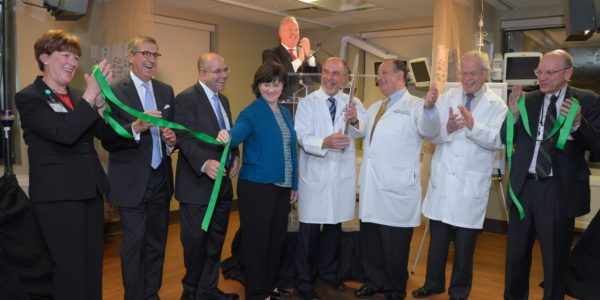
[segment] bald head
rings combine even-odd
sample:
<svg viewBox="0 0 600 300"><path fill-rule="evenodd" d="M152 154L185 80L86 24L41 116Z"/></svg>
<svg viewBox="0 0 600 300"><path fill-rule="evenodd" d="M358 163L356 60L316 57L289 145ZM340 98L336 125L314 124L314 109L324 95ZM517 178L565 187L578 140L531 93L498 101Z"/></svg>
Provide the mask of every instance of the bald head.
<svg viewBox="0 0 600 300"><path fill-rule="evenodd" d="M225 84L228 78L229 73L229 69L225 63L224 59L217 53L208 52L202 54L199 58L197 63L199 74L199 80L201 81L214 92L222 92L225 88Z"/></svg>

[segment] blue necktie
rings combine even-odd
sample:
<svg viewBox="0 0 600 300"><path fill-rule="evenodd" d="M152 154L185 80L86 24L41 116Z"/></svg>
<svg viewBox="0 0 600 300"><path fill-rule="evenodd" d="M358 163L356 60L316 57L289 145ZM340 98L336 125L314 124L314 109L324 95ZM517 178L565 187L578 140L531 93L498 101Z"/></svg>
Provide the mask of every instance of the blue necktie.
<svg viewBox="0 0 600 300"><path fill-rule="evenodd" d="M329 111L331 116L332 122L333 124L335 120L336 109L336 105L335 98L331 97L328 98L329 104Z"/></svg>
<svg viewBox="0 0 600 300"><path fill-rule="evenodd" d="M154 170L160 165L161 161L160 147L160 143L159 128L156 126L151 126L150 130L152 138L152 155L151 166ZM156 104L148 83L144 81L143 85L145 89L144 108L145 111L156 109Z"/></svg>
<svg viewBox="0 0 600 300"><path fill-rule="evenodd" d="M213 102L213 106L214 106L218 121L220 129L226 129L225 121L224 121L221 110L219 98L217 93L214 93L212 98Z"/></svg>
<svg viewBox="0 0 600 300"><path fill-rule="evenodd" d="M467 99L465 107L470 111L471 109L471 103L475 96L474 94L468 93L470 94L466 94Z"/></svg>

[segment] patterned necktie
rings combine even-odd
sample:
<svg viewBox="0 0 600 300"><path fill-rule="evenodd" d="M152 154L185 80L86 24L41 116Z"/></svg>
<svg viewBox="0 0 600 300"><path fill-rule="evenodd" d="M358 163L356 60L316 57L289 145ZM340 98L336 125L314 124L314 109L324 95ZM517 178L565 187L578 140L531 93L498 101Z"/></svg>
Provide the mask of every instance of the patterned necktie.
<svg viewBox="0 0 600 300"><path fill-rule="evenodd" d="M389 97L386 97L383 101L375 117L374 123L373 124L371 128L370 139L369 145L371 143L372 143L374 131L379 121L384 114L387 110L387 107L389 103L390 99Z"/></svg>
<svg viewBox="0 0 600 300"><path fill-rule="evenodd" d="M217 93L214 93L212 98L213 102L213 106L214 106L218 121L220 129L226 129L226 127L224 119L221 111L219 98Z"/></svg>
<svg viewBox="0 0 600 300"><path fill-rule="evenodd" d="M161 161L160 147L160 143L159 128L156 126L151 126L150 130L152 138L152 155L151 166L154 170L160 165ZM156 109L156 104L148 82L144 82L143 85L145 89L144 108L145 111Z"/></svg>
<svg viewBox="0 0 600 300"><path fill-rule="evenodd" d="M466 109L470 111L471 109L471 103L475 96L474 94L468 93L470 94L466 94L467 99L465 107L466 107Z"/></svg>
<svg viewBox="0 0 600 300"><path fill-rule="evenodd" d="M331 97L329 97L328 100L329 104L328 106L332 122L333 124L335 121L336 109L336 105L335 98Z"/></svg>
<svg viewBox="0 0 600 300"><path fill-rule="evenodd" d="M553 151L555 138L554 137L547 140L541 142L539 147L538 152L536 163L536 172L540 178L546 178L550 176L552 164L552 153ZM551 131L555 124L556 118L557 109L556 108L557 96L552 95L550 99L550 104L546 110L546 114L544 124L544 130L543 137L547 137Z"/></svg>
<svg viewBox="0 0 600 300"><path fill-rule="evenodd" d="M292 59L292 61L296 59L297 57L295 53L295 49L291 48L288 50Z"/></svg>

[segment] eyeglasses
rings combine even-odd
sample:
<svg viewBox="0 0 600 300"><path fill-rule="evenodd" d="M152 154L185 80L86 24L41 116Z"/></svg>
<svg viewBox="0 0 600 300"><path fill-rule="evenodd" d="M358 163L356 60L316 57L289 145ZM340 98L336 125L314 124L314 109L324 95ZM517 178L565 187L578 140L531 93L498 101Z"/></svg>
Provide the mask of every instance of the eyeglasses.
<svg viewBox="0 0 600 300"><path fill-rule="evenodd" d="M206 72L218 75L219 74L223 73L228 74L232 71L231 70L229 67L225 67L224 69L209 70L203 70Z"/></svg>
<svg viewBox="0 0 600 300"><path fill-rule="evenodd" d="M464 71L459 71L458 74L462 77L469 77L467 76L474 77L482 74L482 72L480 70L479 72L475 71L468 72Z"/></svg>
<svg viewBox="0 0 600 300"><path fill-rule="evenodd" d="M158 59L161 55L161 54L157 52L143 51L136 51L131 53L135 54L139 54L137 53L143 54L141 55L146 58L155 57L153 58Z"/></svg>
<svg viewBox="0 0 600 300"><path fill-rule="evenodd" d="M556 70L552 70L544 71L537 69L534 70L534 74L538 77L541 77L542 73L544 75L546 75L546 77L551 77L555 74L561 71L568 69L572 67L567 67L560 69Z"/></svg>

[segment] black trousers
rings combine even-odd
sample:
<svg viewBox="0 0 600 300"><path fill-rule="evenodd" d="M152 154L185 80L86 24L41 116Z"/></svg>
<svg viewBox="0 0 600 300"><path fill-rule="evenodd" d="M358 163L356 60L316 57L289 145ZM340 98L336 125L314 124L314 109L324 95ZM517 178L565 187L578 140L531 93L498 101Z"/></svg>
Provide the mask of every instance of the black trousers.
<svg viewBox="0 0 600 300"><path fill-rule="evenodd" d="M55 263L53 271L54 281L54 299L67 300L98 300L102 299L103 223L103 200L100 195L96 198L87 200L65 201L41 203L34 203L33 206L41 228L42 234L48 246L51 256Z"/></svg>
<svg viewBox="0 0 600 300"><path fill-rule="evenodd" d="M360 222L360 241L362 257L361 259L365 275L365 284L374 290L382 292L386 294L397 293L406 296L406 285L408 278L408 271L407 271L410 248L410 244L413 232L413 227L397 227L365 222Z"/></svg>
<svg viewBox="0 0 600 300"><path fill-rule="evenodd" d="M565 289L565 276L567 269L568 257L573 234L574 218L555 218L556 189L557 183L552 179L540 181L528 180L518 197L526 213L525 219L520 221L517 209L513 205L510 209L508 229L504 299L528 299L529 285L529 279L534 239L537 236L541 250L544 276L544 294L543 299L564 299Z"/></svg>
<svg viewBox="0 0 600 300"><path fill-rule="evenodd" d="M337 273L339 264L338 259L338 250L341 238L341 223L333 224L323 224L321 229L321 224L313 224L300 222L295 256L296 278L296 289L302 291L314 289L314 283L318 275L322 279L328 281L337 279Z"/></svg>
<svg viewBox="0 0 600 300"><path fill-rule="evenodd" d="M239 179L238 184L238 191L240 218L240 228L242 241L241 254L246 275L245 290L246 299L266 299L272 290L276 288L277 274L280 266L283 248L287 231L287 224L290 206L290 197L291 189L277 186L272 184L265 184Z"/></svg>
<svg viewBox="0 0 600 300"><path fill-rule="evenodd" d="M452 272L448 293L450 297L461 298L468 298L472 284L473 260L476 238L481 230L477 229L465 228L453 226L436 220L429 220L430 228L430 243L428 251L428 255L425 287L429 289L440 290L445 288L445 272L450 242L454 236L454 256Z"/></svg>
<svg viewBox="0 0 600 300"><path fill-rule="evenodd" d="M180 203L180 217L181 231L180 236L184 251L184 263L186 272L182 280L184 292L195 294L197 299L205 299L218 293L217 289L221 257L221 253L227 230L232 197L231 190L227 191L222 190L216 202L210 225L205 233L201 228L202 222L206 212L207 204L196 204ZM222 187L228 186L224 183Z"/></svg>
<svg viewBox="0 0 600 300"><path fill-rule="evenodd" d="M158 292L161 287L169 216L169 205L170 201L164 174L161 168L152 171L142 202L134 207L119 207L119 213L122 230L121 256L122 274L126 300L158 299Z"/></svg>

